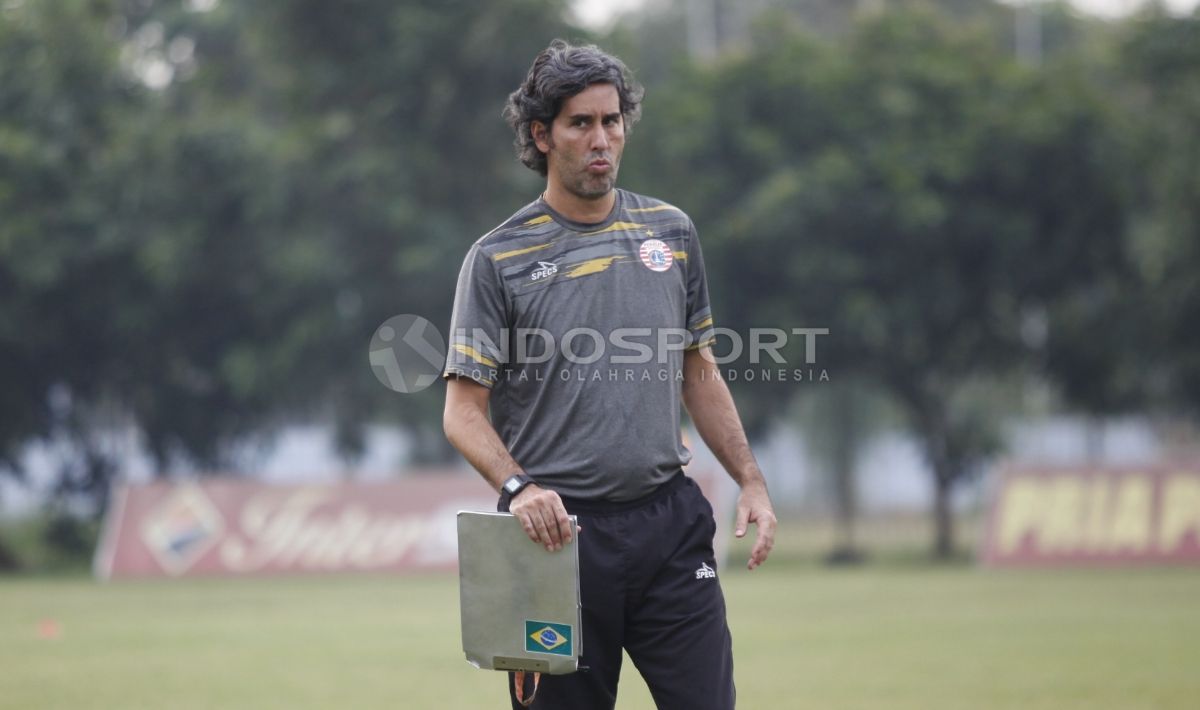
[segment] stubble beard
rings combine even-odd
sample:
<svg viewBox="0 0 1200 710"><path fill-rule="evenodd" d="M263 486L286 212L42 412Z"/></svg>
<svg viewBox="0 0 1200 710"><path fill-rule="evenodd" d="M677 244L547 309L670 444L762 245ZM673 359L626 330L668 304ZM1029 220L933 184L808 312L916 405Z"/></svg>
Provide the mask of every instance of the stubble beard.
<svg viewBox="0 0 1200 710"><path fill-rule="evenodd" d="M611 171L604 175L593 175L588 173L585 162L580 170L572 166L559 166L558 173L559 181L566 190L577 197L590 200L602 198L609 194L615 187L618 166L614 161Z"/></svg>
<svg viewBox="0 0 1200 710"><path fill-rule="evenodd" d="M585 173L581 175L572 183L564 182L566 189L582 199L599 199L609 194L614 189L616 178L616 166L608 175L590 175Z"/></svg>
<svg viewBox="0 0 1200 710"><path fill-rule="evenodd" d="M589 156L578 166L568 165L561 163L557 166L556 171L560 184L571 194L582 199L593 200L603 198L614 189L619 167L619 160L615 157L606 157L611 163L612 167L609 173L604 175L593 175L588 172L587 164L597 156ZM551 150L556 147L552 138L549 142Z"/></svg>

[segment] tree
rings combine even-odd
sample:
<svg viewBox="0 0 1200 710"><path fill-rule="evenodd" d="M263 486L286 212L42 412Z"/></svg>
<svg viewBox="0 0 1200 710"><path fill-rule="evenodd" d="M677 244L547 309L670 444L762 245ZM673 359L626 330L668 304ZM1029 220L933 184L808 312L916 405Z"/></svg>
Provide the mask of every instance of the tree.
<svg viewBox="0 0 1200 710"><path fill-rule="evenodd" d="M438 389L401 400L374 382L366 356L371 333L388 316L413 311L446 326L457 268L470 242L536 193L536 178L516 163L499 109L538 49L563 30L561 1L523 0L492 4L356 1L333 5L302 0L265 4L223 3L199 13L178 2L99 0L76 3L17 3L0 11L0 205L6 215L0 227L0 454L13 472L21 449L31 438L67 437L82 453L63 473L63 489L101 496L114 465L99 441L106 430L135 425L163 472L173 468L220 469L247 438L266 440L281 423L309 417L337 421L346 452L355 451L365 421L387 417L433 430L441 416Z"/></svg>
<svg viewBox="0 0 1200 710"><path fill-rule="evenodd" d="M806 446L824 469L828 479L835 522L834 544L824 559L830 564L856 564L866 559L856 534L860 507L858 468L863 451L889 418L886 403L876 388L850 377L839 378L796 398L801 413L797 420L805 435Z"/></svg>
<svg viewBox="0 0 1200 710"><path fill-rule="evenodd" d="M1000 445L995 407L980 393L1022 368L1029 358L1021 327L1056 298L1088 288L1120 252L1123 223L1109 129L1101 98L1080 70L1067 64L1038 71L1015 64L1008 50L980 31L957 28L930 12L883 12L860 23L845 41L833 47L772 27L751 52L696 75L669 97L653 144L664 152L653 164L679 167L680 200L708 230L706 246L723 301L713 310L728 323L827 326L832 330L826 351L831 370L869 377L886 389L904 411L934 474L935 555L945 558L955 551L951 498L956 485L976 471ZM785 399L789 388L775 386L764 394L769 399Z"/></svg>
<svg viewBox="0 0 1200 710"><path fill-rule="evenodd" d="M32 438L66 436L80 442L84 461L95 456L93 442L82 434L95 412L78 404L100 399L105 384L97 366L116 346L109 338L114 293L105 286L120 282L126 271L120 242L105 228L113 214L107 173L119 150L123 120L145 106L145 94L133 79L119 71L119 51L105 29L115 10L111 2L84 3L31 3L6 6L0 13L0 213L0 229L0 472L20 475L19 458L23 446ZM74 477L80 485L103 488L94 469L87 467Z"/></svg>
<svg viewBox="0 0 1200 710"><path fill-rule="evenodd" d="M1200 11L1188 17L1172 17L1160 7L1153 7L1130 23L1119 49L1117 83L1131 130L1135 167L1128 174L1134 212L1131 246L1139 291L1126 321L1134 323L1116 353L1121 357L1107 369L1120 384L1134 379L1153 402L1194 417L1200 412L1200 314L1200 186L1200 138L1196 130L1200 116Z"/></svg>

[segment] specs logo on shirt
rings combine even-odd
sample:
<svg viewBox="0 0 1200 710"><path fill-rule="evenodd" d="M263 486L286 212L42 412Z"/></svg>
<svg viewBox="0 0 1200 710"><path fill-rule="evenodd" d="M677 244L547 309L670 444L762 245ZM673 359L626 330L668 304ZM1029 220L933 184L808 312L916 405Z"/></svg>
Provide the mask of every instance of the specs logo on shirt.
<svg viewBox="0 0 1200 710"><path fill-rule="evenodd" d="M557 265L551 262L539 261L538 266L531 274L531 280L536 281L547 278L557 273L558 268Z"/></svg>

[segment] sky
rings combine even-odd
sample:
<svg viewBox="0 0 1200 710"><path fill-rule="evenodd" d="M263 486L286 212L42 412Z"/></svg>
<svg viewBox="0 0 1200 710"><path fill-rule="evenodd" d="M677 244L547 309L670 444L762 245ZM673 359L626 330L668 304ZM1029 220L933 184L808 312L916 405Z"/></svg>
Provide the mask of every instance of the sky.
<svg viewBox="0 0 1200 710"><path fill-rule="evenodd" d="M604 28L621 13L641 6L645 0L572 0L573 9L582 23L589 27ZM1072 4L1082 10L1099 15L1113 17L1127 13L1141 4L1141 0L1071 0ZM1186 12L1194 9L1200 0L1166 0L1166 4L1177 12ZM1004 0L1012 4L1020 4L1026 0Z"/></svg>

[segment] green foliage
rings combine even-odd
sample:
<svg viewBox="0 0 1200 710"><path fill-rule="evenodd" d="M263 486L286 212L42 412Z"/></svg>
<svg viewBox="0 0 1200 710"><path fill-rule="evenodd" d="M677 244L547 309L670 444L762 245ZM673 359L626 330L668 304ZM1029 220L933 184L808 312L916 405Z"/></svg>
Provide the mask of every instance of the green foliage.
<svg viewBox="0 0 1200 710"><path fill-rule="evenodd" d="M47 509L18 519L4 521L0 526L0 573L8 572L65 573L79 574L89 571L100 529L96 522L53 509Z"/></svg>
<svg viewBox="0 0 1200 710"><path fill-rule="evenodd" d="M269 438L280 423L304 417L335 421L347 457L361 447L363 422L390 417L415 429L426 459L443 456L439 387L403 399L378 386L367 367L366 346L378 323L408 311L447 325L455 275L468 244L538 192L539 179L516 162L499 109L535 54L552 37L581 35L562 24L563 0L221 3L205 13L165 0L25 1L0 8L0 468L13 473L20 448L34 438L72 442L81 454L63 465L59 492L101 499L114 464L96 434L134 423L163 469L183 460L206 470L221 468L233 443ZM1097 415L1148 406L1195 411L1200 398L1200 206L1198 21L1153 11L1112 27L1077 19L1059 3L1043 10L1044 62L1037 67L1014 60L1012 8L975 0L886 3L872 12L824 1L769 4L745 41L711 62L690 62L680 4L621 26L612 42L650 85L643 122L630 138L622 183L681 205L701 227L720 326L828 327L816 367L886 389L922 440L943 494L996 450L1008 383L1030 374L1048 379L1069 405ZM811 385L735 384L751 432L759 433ZM788 362L803 363L799 338Z"/></svg>
<svg viewBox="0 0 1200 710"><path fill-rule="evenodd" d="M1139 373L1154 386L1150 393L1193 415L1200 413L1200 336L1195 325L1200 322L1200 165L1200 137L1195 130L1200 121L1200 13L1188 18L1173 18L1152 10L1130 26L1121 46L1119 84L1130 115L1130 139L1137 159L1129 177L1138 210L1131 235L1138 268L1136 312L1128 315L1141 327L1125 329L1136 346L1121 348L1123 370Z"/></svg>
<svg viewBox="0 0 1200 710"><path fill-rule="evenodd" d="M105 356L106 294L93 288L102 266L112 263L116 250L101 228L112 217L106 186L122 117L136 110L141 98L138 88L117 71L117 49L102 33L112 8L103 3L32 3L0 10L0 388L0 467L13 465L21 443L64 425L62 411L55 411L49 391L59 383L84 396L95 395L100 384L91 368Z"/></svg>
<svg viewBox="0 0 1200 710"><path fill-rule="evenodd" d="M360 1L335 4L298 1L267 4L222 3L210 12L191 12L176 2L15 3L6 6L0 26L0 209L7 217L0 225L0 448L11 471L19 448L33 437L65 436L80 447L83 472L62 474L93 494L103 491L109 470L92 434L133 420L162 468L184 460L210 471L224 466L230 446L297 417L333 418L348 456L360 446L363 421L387 416L428 428L437 427L438 391L400 400L375 382L367 365L367 343L379 322L407 311L447 324L455 272L469 244L535 192L533 175L522 181L498 110L535 52L562 30L560 2L531 0L501 4Z"/></svg>
<svg viewBox="0 0 1200 710"><path fill-rule="evenodd" d="M935 473L940 506L946 506L951 487L998 450L1000 409L971 393L1038 361L1039 342L1028 326L1109 282L1125 262L1125 215L1114 121L1100 91L1079 67L1067 61L1037 70L1020 65L993 35L925 11L886 12L862 20L836 45L770 26L755 47L673 87L647 132L656 131L654 165L678 168L668 181L682 188L675 197L703 225L721 321L725 324L830 327L822 363L834 376L867 376L886 389L904 409ZM786 401L796 389L772 382L755 390L758 402ZM771 406L750 409L762 421L779 409ZM953 544L946 529L937 550L948 555Z"/></svg>

